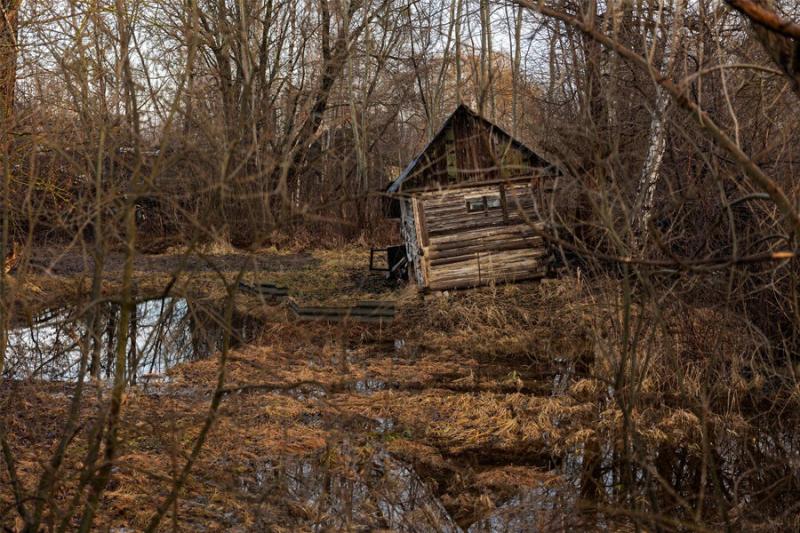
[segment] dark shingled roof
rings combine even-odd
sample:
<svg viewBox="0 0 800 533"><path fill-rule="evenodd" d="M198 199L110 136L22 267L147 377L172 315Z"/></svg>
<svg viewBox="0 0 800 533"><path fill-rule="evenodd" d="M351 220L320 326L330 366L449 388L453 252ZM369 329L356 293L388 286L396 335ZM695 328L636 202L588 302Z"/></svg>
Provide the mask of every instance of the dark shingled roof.
<svg viewBox="0 0 800 533"><path fill-rule="evenodd" d="M547 162L522 142L512 136L502 128L470 109L467 105L462 103L454 110L441 126L437 132L421 151L411 161L400 174L389 186L386 191L388 193L397 193L421 160L423 156L434 143L443 135L455 116L461 113L465 113L477 119L509 140L514 147L528 153L533 158L547 165Z"/></svg>

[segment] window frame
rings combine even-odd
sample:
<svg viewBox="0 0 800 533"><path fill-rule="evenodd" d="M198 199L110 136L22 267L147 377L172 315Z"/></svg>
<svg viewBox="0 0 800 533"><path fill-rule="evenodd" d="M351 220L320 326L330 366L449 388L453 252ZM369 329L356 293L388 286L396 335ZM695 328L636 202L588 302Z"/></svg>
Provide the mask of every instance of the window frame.
<svg viewBox="0 0 800 533"><path fill-rule="evenodd" d="M486 209L486 204L484 196L465 198L467 213L473 213L484 212Z"/></svg>
<svg viewBox="0 0 800 533"><path fill-rule="evenodd" d="M466 207L468 213L476 213L483 212L488 214L488 211L502 209L503 207L503 201L501 195L499 194L491 194L478 196L465 199Z"/></svg>
<svg viewBox="0 0 800 533"><path fill-rule="evenodd" d="M489 210L502 209L502 200L500 194L484 195L484 204L487 211ZM490 205L489 200L496 201L496 205Z"/></svg>

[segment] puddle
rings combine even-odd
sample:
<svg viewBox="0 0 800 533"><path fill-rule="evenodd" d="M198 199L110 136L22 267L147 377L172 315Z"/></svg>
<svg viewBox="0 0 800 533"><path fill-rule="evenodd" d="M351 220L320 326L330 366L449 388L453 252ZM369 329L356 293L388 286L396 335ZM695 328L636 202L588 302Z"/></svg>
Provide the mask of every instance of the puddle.
<svg viewBox="0 0 800 533"><path fill-rule="evenodd" d="M568 389L574 378L575 372L575 363L569 359L561 357L556 357L554 360L557 370L553 376L552 381L552 396L563 396Z"/></svg>
<svg viewBox="0 0 800 533"><path fill-rule="evenodd" d="M39 379L51 381L75 381L78 377L82 352L87 353L87 363L95 353L99 378L106 379L112 378L120 308L119 304L105 303L97 307L99 315L98 341L96 346L90 335L90 313L79 314L75 306L48 310L36 316L27 324L9 330L5 377L15 379ZM220 350L222 345L223 331L222 321L217 311L198 302L180 298L167 297L162 299L150 299L137 302L132 318L126 348L127 378L130 383L164 378L164 373L173 366L182 362L204 358ZM250 317L236 316L233 325L232 345L252 338L258 331L258 321Z"/></svg>
<svg viewBox="0 0 800 533"><path fill-rule="evenodd" d="M499 506L487 517L472 524L466 529L466 533L502 533L524 531L573 531L582 529L582 524L578 514L564 512L570 509L575 509L576 501L569 491L562 487L542 485L524 490Z"/></svg>
<svg viewBox="0 0 800 533"><path fill-rule="evenodd" d="M379 434L389 434L393 432L397 427L395 420L391 418L377 417L375 420L376 426L375 431Z"/></svg>
<svg viewBox="0 0 800 533"><path fill-rule="evenodd" d="M275 391L271 394L280 395L286 394L299 401L315 400L323 398L327 396L327 391L323 388L319 386L311 384L304 384L304 385L283 391Z"/></svg>
<svg viewBox="0 0 800 533"><path fill-rule="evenodd" d="M314 531L349 530L387 530L406 532L457 532L461 531L438 499L410 466L379 450L366 457L344 446L340 453L316 455L310 458L290 459L281 464L268 463L257 470L253 479L243 484L246 492L279 495L287 501L289 509L302 508L307 520L295 525ZM264 515L259 526L268 528L273 517Z"/></svg>
<svg viewBox="0 0 800 533"><path fill-rule="evenodd" d="M374 393L380 391L387 389L387 383L384 381L372 378L366 378L368 379L359 380L355 382L354 387L355 391L359 393L366 394Z"/></svg>
<svg viewBox="0 0 800 533"><path fill-rule="evenodd" d="M568 531L673 530L682 519L691 525L694 510L681 507L697 490L696 482L706 483L706 491L712 491L711 481L702 475L704 460L692 456L689 446L662 446L650 451L659 477L638 464L626 465L619 450L609 443L598 443L597 447L577 446L547 466L534 467L531 475L521 470L517 459L500 467L511 476L484 477L497 481L474 485L458 474L479 467L475 461L464 462L450 482L437 475L432 482L421 469L422 476L409 464L388 453L379 445L353 445L346 440L308 457L289 456L274 462L253 461L246 474L235 479L248 501L269 502L260 509L253 530L353 531L434 531L478 533L499 533L529 531ZM776 500L768 505L786 509L797 505L796 462L779 472L759 471L745 472L741 461L747 459L735 453L736 444L732 441L718 444L722 490L736 496L738 484L755 482L762 487L785 482L785 490L771 496ZM749 453L765 453L786 455L788 445L793 462L797 456L797 439L794 435L785 439L781 436L747 444ZM378 430L395 431L399 428L392 419L376 419ZM717 524L714 506L702 506L707 525ZM659 523L659 517L675 518L678 522ZM745 529L746 522L734 522L734 530ZM646 493L650 498L636 497ZM631 475L625 482L627 469Z"/></svg>

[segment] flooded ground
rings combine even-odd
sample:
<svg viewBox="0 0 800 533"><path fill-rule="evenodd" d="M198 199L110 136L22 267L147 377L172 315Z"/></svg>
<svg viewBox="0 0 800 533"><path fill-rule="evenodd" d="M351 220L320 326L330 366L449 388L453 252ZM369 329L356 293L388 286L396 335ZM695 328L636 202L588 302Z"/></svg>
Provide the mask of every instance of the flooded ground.
<svg viewBox="0 0 800 533"><path fill-rule="evenodd" d="M234 346L226 365L224 397L202 453L168 521L178 531L314 531L357 530L497 532L599 530L751 530L795 530L800 524L800 439L794 409L784 408L774 417L730 417L730 397L708 394L701 403L671 382L677 370L670 366L663 384L645 381L637 408L625 413L613 365L613 352L604 355L586 332L596 318L596 307L583 308L574 283L517 285L428 300L411 295L400 300L398 319L390 324L294 323L253 295L238 295L231 329ZM169 488L206 418L218 375L222 331L220 289L216 297L140 299L125 349L129 376L121 438L125 444L98 518L102 528L142 529ZM109 302L100 306L98 343L87 331L92 315L83 307L57 308L15 325L11 333L6 380L0 388L10 444L17 456L23 487L34 487L67 413L80 360L99 348L99 378L110 374L120 308ZM94 403L96 394L86 394L81 427L66 459L55 509L64 509L81 474L90 427L104 404ZM681 356L685 366L700 376L705 355ZM0 509L14 505L10 491L0 491ZM248 281L275 282L278 275L267 271ZM348 277L333 273L323 292ZM707 379L702 384L709 389L722 379Z"/></svg>
<svg viewBox="0 0 800 533"><path fill-rule="evenodd" d="M5 375L14 379L39 379L51 381L75 381L79 374L83 357L88 371L94 357L98 366L95 373L101 380L113 377L114 355L118 345L120 304L105 302L86 310L77 305L45 310L25 323L9 330ZM207 302L189 300L182 298L165 297L137 301L132 315L126 341L126 351L128 381L133 384L139 380L163 377L167 370L180 363L201 359L219 351L222 346L223 322L219 308ZM238 315L234 319L231 344L236 346L253 338L261 324L259 320ZM94 335L91 327L92 323L96 324Z"/></svg>

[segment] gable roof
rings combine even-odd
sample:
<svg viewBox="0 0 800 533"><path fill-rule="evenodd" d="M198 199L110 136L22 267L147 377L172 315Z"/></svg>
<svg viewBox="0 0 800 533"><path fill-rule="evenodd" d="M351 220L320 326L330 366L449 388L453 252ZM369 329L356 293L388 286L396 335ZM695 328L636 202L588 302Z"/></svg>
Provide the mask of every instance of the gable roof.
<svg viewBox="0 0 800 533"><path fill-rule="evenodd" d="M512 146L524 152L533 158L546 164L547 162L530 148L520 141L509 134L506 130L477 113L473 111L465 104L461 103L448 117L440 127L436 133L420 152L414 157L400 174L389 186L386 191L388 193L398 193L403 183L410 177L414 170L430 147L442 137L456 116L460 114L466 114L471 117L476 119L485 126L495 131L511 143Z"/></svg>

